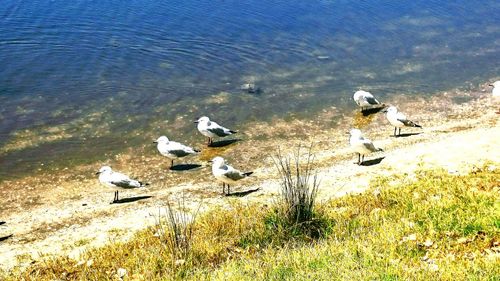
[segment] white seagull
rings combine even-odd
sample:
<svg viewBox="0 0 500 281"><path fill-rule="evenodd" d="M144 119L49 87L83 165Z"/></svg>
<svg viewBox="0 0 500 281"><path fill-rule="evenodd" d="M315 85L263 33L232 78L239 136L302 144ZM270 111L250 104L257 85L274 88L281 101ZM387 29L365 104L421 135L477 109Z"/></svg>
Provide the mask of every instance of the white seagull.
<svg viewBox="0 0 500 281"><path fill-rule="evenodd" d="M362 132L358 129L351 129L349 133L350 135L350 140L349 138L350 145L353 149L358 155L358 160L357 164L360 165L363 163L365 155L373 152L384 151L380 148L376 148L372 142L372 141L363 137Z"/></svg>
<svg viewBox="0 0 500 281"><path fill-rule="evenodd" d="M249 176L254 172L245 172L245 173L233 168L232 166L225 164L225 160L221 157L215 157L209 162L212 162L212 172L214 176L218 181L222 182L223 188L223 195L230 195L230 184L236 183L237 181ZM227 194L225 189L227 183Z"/></svg>
<svg viewBox="0 0 500 281"><path fill-rule="evenodd" d="M100 183L106 186L118 189L119 188L127 189L140 188L144 187L150 184L141 182L137 180L132 179L126 175L118 172L113 171L110 166L103 166L95 175L99 175L99 179ZM115 190L113 203L119 202L119 191Z"/></svg>
<svg viewBox="0 0 500 281"><path fill-rule="evenodd" d="M224 137L237 133L237 132L224 127L215 122L211 121L208 117L204 116L198 119L198 120L194 122L197 123L197 128L200 133L209 138L208 139L207 145L208 145L212 144L214 136L215 137Z"/></svg>
<svg viewBox="0 0 500 281"><path fill-rule="evenodd" d="M394 136L398 136L401 134L401 128L404 127L416 127L421 128L423 127L419 125L412 121L408 119L407 118L403 113L399 112L397 108L393 106L391 106L384 112L386 112L386 116L389 122L389 123L395 127L394 132ZM399 127L399 131L397 135L396 135L396 131Z"/></svg>
<svg viewBox="0 0 500 281"><path fill-rule="evenodd" d="M199 153L201 151L174 141L170 141L166 136L161 136L153 143L157 143L157 148L160 153L170 159L171 159L171 167L173 167L174 159L175 159Z"/></svg>
<svg viewBox="0 0 500 281"><path fill-rule="evenodd" d="M357 105L361 107L361 111L363 111L368 107L381 104L372 94L366 91L361 90L354 92L353 98Z"/></svg>
<svg viewBox="0 0 500 281"><path fill-rule="evenodd" d="M500 80L493 83L494 84L489 84L489 86L493 87L492 94L495 97L500 97Z"/></svg>

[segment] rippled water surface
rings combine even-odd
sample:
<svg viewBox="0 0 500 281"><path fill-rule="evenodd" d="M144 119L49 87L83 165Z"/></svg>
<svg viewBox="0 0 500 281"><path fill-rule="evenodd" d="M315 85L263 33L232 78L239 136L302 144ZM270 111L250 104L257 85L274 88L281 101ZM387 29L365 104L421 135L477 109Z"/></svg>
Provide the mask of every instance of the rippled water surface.
<svg viewBox="0 0 500 281"><path fill-rule="evenodd" d="M0 9L0 180L29 172L42 165L67 165L104 159L129 147L139 146L162 134L185 142L197 134L191 122L197 116L208 115L221 122L237 128L248 121L267 121L274 117L287 118L291 113L306 117L327 106L335 106L341 110L353 110L352 93L359 88L370 90L383 100L396 94L429 95L446 89L472 87L498 75L500 50L500 2L487 0L477 1L174 1L81 1L25 1L3 0ZM249 94L239 89L243 83L254 83L262 90L258 93Z"/></svg>

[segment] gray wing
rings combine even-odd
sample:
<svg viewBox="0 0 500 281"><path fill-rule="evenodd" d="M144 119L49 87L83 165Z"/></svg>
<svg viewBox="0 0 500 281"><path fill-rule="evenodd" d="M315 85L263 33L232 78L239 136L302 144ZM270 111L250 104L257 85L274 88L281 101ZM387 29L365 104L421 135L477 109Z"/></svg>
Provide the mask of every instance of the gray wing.
<svg viewBox="0 0 500 281"><path fill-rule="evenodd" d="M245 175L241 173L242 172L235 170L231 170L233 171L229 171L223 175L230 179L236 181L241 179L245 177Z"/></svg>
<svg viewBox="0 0 500 281"><path fill-rule="evenodd" d="M371 105L375 105L380 104L374 97L366 97L365 95L364 99Z"/></svg>
<svg viewBox="0 0 500 281"><path fill-rule="evenodd" d="M188 155L191 154L187 152L187 151L179 149L176 149L172 150L167 151L171 154L175 155L177 157L183 157Z"/></svg>
<svg viewBox="0 0 500 281"><path fill-rule="evenodd" d="M216 128L208 128L207 130L212 133L218 136L218 137L222 137L227 136L230 134L226 132L223 128L218 127Z"/></svg>
<svg viewBox="0 0 500 281"><path fill-rule="evenodd" d="M367 142L363 142L364 147L371 151L371 152L375 152L378 151L378 150L371 141Z"/></svg>
<svg viewBox="0 0 500 281"><path fill-rule="evenodd" d="M112 184L118 187L127 188L135 188L140 187L140 182L139 185L137 184L138 182L134 180L122 180L120 181L111 181L111 185Z"/></svg>
<svg viewBox="0 0 500 281"><path fill-rule="evenodd" d="M410 120L404 119L396 119L401 122L406 126L409 127L421 127L421 126Z"/></svg>

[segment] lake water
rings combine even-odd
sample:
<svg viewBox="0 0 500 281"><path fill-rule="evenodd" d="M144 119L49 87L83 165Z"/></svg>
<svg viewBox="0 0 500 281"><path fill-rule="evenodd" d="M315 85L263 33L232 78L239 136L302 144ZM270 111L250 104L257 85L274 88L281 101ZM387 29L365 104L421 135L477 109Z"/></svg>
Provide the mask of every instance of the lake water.
<svg viewBox="0 0 500 281"><path fill-rule="evenodd" d="M238 130L245 122L275 118L308 118L318 110L332 106L348 111L353 110L352 93L361 88L372 91L382 101L394 95L430 95L449 89L474 87L500 74L500 1L441 1L152 1L81 1L24 1L2 0L0 11L0 181L34 171L41 166L67 166L105 160L114 154L135 146L140 146L163 133L174 139L189 142L197 133L191 121L202 114ZM262 91L253 95L240 90L243 83L255 83Z"/></svg>

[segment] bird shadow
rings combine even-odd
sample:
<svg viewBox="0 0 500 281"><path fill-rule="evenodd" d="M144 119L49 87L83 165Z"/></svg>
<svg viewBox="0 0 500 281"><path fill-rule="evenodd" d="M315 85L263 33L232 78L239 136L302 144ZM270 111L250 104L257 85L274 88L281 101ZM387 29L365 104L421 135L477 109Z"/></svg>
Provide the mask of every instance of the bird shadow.
<svg viewBox="0 0 500 281"><path fill-rule="evenodd" d="M12 234L6 236L0 237L0 242L1 242L10 238L14 235Z"/></svg>
<svg viewBox="0 0 500 281"><path fill-rule="evenodd" d="M382 160L386 157L380 157L378 158L377 158L369 160L364 161L359 165L362 166L371 166L376 165L382 162Z"/></svg>
<svg viewBox="0 0 500 281"><path fill-rule="evenodd" d="M136 197L131 197L120 199L116 201L109 203L112 204L118 204L129 203L141 200L152 198L152 196L134 196Z"/></svg>
<svg viewBox="0 0 500 281"><path fill-rule="evenodd" d="M2 225L6 223L5 221L0 221L0 225Z"/></svg>
<svg viewBox="0 0 500 281"><path fill-rule="evenodd" d="M246 190L248 191L236 192L230 193L225 195L225 196L230 197L243 197L255 192L259 191L261 189L259 188L255 188L257 189Z"/></svg>
<svg viewBox="0 0 500 281"><path fill-rule="evenodd" d="M186 171L196 169L201 167L201 165L197 164L177 164L179 165L175 165L171 167L170 166L170 170L175 171Z"/></svg>
<svg viewBox="0 0 500 281"><path fill-rule="evenodd" d="M362 116L367 116L377 113L381 111L386 107L382 106L380 107L375 107L366 109L361 111L361 113L364 115Z"/></svg>
<svg viewBox="0 0 500 281"><path fill-rule="evenodd" d="M401 138L399 137L403 138L412 136L421 134L421 132L416 132L418 133L405 133L394 136L397 138Z"/></svg>
<svg viewBox="0 0 500 281"><path fill-rule="evenodd" d="M222 140L211 143L208 147L222 147L230 145L239 141L241 141L241 139L230 139L228 140Z"/></svg>

